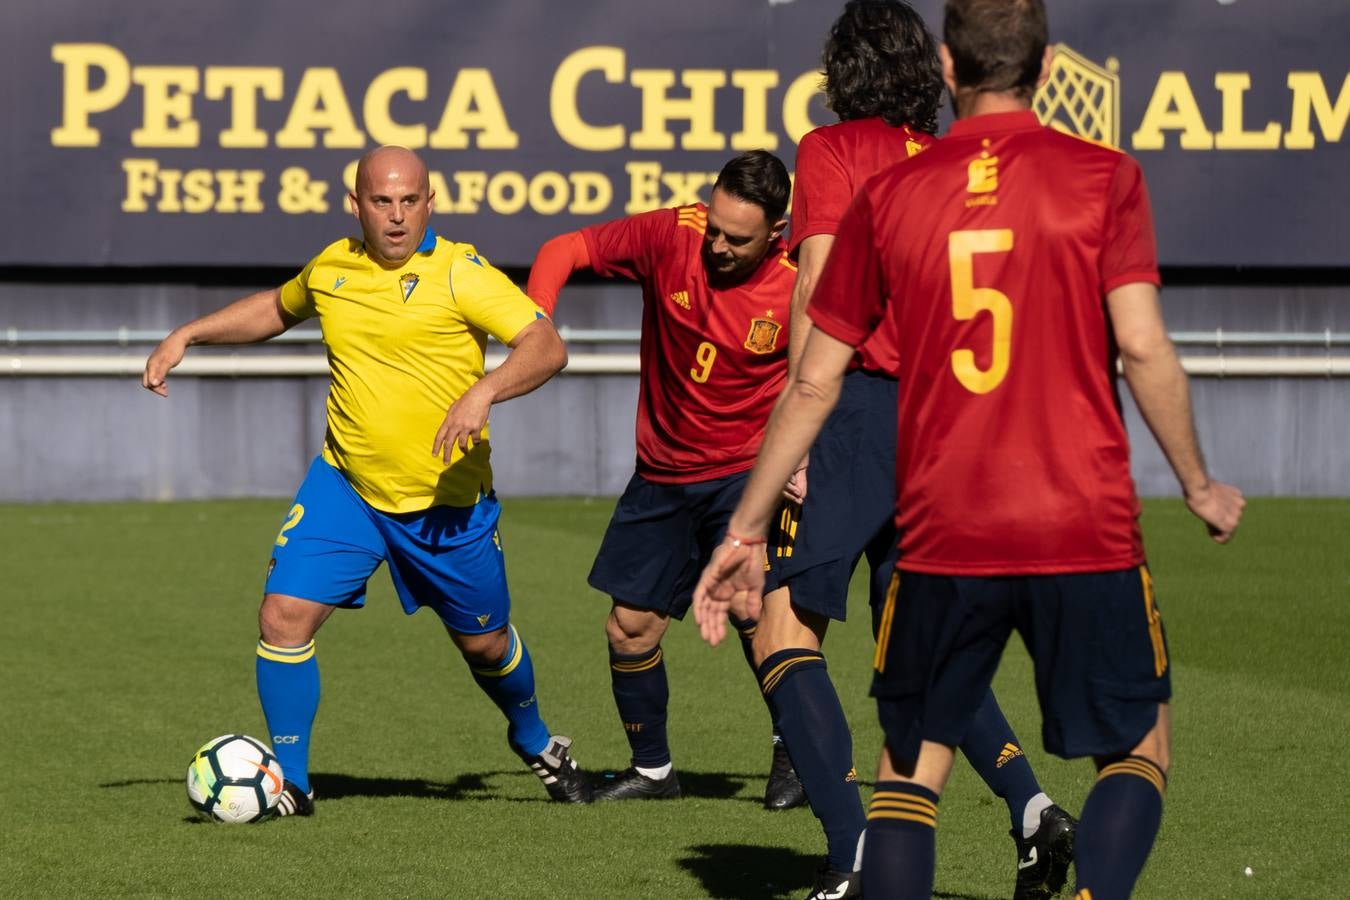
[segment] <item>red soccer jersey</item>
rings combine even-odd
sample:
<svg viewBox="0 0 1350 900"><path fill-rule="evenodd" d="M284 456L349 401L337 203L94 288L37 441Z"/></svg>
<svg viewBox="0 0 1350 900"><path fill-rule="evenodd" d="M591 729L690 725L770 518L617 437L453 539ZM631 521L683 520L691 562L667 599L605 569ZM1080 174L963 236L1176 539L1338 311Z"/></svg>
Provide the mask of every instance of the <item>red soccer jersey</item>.
<svg viewBox="0 0 1350 900"><path fill-rule="evenodd" d="M775 243L749 280L731 289L714 289L709 283L702 256L707 220L704 204L646 213L581 229L593 270L602 276L632 278L642 286L644 305L640 353L641 369L636 429L637 473L654 482L672 483L703 481L748 470L753 464L771 410L785 381L789 303L796 270L780 241Z"/></svg>
<svg viewBox="0 0 1350 900"><path fill-rule="evenodd" d="M868 179L885 169L916 154L936 141L931 135L913 130L907 125L893 128L878 116L821 126L805 135L798 145L792 209L790 251L795 257L802 241L807 237L820 234L834 235L852 199ZM895 340L888 329L881 329L860 348L857 364L866 369L894 375L896 364Z"/></svg>
<svg viewBox="0 0 1350 900"><path fill-rule="evenodd" d="M1114 287L1133 282L1158 283L1153 227L1142 172L1128 155L1044 128L1028 111L959 119L947 137L906 165L894 167L868 182L845 218L809 311L816 325L839 339L860 345L884 317L894 322L899 342L898 457L900 568L921 572L978 576L1103 571L1138 566L1143 556L1127 441L1116 391L1116 353L1103 298Z"/></svg>

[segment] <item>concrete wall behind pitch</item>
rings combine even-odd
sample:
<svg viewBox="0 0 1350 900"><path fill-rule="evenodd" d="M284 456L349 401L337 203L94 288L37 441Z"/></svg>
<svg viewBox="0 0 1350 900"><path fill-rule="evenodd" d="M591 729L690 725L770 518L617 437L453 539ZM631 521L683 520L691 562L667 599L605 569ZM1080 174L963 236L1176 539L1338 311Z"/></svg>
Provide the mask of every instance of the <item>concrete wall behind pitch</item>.
<svg viewBox="0 0 1350 900"><path fill-rule="evenodd" d="M326 378L177 378L167 400L148 394L134 378L0 377L0 501L167 499L291 495L322 442ZM1255 495L1348 496L1350 488L1350 379L1195 379L1192 388L1198 430L1213 472ZM621 491L633 468L636 376L563 375L532 394L504 404L493 412L493 460L500 494L612 495ZM0 282L0 329L165 329L247 292L236 287L135 284L67 284ZM1350 331L1350 290L1335 287L1243 288L1173 288L1165 294L1171 330ZM569 289L560 303L560 322L576 327L637 328L641 297L628 285L591 284ZM1144 495L1175 494L1171 474L1127 396L1126 414L1135 449L1135 474ZM149 347L133 346L115 351L142 360ZM298 352L297 346L240 352ZM194 348L193 353L234 352ZM597 348L573 347L574 354Z"/></svg>

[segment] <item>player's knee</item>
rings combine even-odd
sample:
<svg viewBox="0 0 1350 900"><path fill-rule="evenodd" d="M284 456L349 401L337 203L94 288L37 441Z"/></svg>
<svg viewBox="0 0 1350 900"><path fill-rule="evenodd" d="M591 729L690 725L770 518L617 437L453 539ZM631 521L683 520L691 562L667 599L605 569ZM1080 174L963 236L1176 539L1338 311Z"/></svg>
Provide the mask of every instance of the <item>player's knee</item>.
<svg viewBox="0 0 1350 900"><path fill-rule="evenodd" d="M472 667L490 667L496 665L505 657L510 644L508 627L504 626L496 631L480 634L467 634L451 632L451 636L465 661Z"/></svg>
<svg viewBox="0 0 1350 900"><path fill-rule="evenodd" d="M276 594L266 594L259 609L259 631L261 639L266 643L281 647L300 646L311 640L331 609L313 602Z"/></svg>
<svg viewBox="0 0 1350 900"><path fill-rule="evenodd" d="M610 649L616 653L631 654L648 652L658 645L664 632L665 620L654 612L615 605L606 622L606 634Z"/></svg>

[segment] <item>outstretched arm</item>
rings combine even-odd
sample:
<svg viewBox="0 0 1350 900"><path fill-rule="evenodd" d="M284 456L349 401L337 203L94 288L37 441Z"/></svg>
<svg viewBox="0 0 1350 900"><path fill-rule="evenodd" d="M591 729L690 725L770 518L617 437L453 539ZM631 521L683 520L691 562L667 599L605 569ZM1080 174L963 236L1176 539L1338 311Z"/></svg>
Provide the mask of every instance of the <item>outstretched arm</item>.
<svg viewBox="0 0 1350 900"><path fill-rule="evenodd" d="M432 453L441 456L448 465L455 445L465 452L480 438L492 405L528 393L541 385L563 368L567 362L566 348L550 319L539 318L523 329L509 343L510 350L506 358L498 367L471 386L450 408L434 440Z"/></svg>
<svg viewBox="0 0 1350 900"><path fill-rule="evenodd" d="M1209 478L1193 424L1187 378L1164 327L1157 290L1151 283L1135 282L1115 288L1107 294L1107 308L1122 358L1125 378L1140 411L1178 479L1189 509L1206 524L1212 537L1219 543L1228 542L1239 523L1245 502L1238 488Z"/></svg>
<svg viewBox="0 0 1350 900"><path fill-rule="evenodd" d="M558 293L574 271L591 268L591 263L584 239L579 232L569 232L550 239L541 247L532 266L525 293L551 317L555 311Z"/></svg>
<svg viewBox="0 0 1350 900"><path fill-rule="evenodd" d="M260 342L280 334L300 321L282 308L280 301L280 288L272 288L247 296L221 309L179 327L169 334L148 357L142 379L144 387L162 396L167 396L168 390L166 380L169 371L181 362L188 347L197 344L240 344Z"/></svg>

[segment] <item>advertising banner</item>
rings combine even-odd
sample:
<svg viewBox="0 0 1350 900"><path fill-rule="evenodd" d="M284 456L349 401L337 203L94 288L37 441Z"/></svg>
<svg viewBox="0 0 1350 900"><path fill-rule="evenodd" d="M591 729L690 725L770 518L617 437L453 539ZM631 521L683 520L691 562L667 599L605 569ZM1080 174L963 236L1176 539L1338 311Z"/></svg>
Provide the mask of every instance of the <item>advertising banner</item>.
<svg viewBox="0 0 1350 900"><path fill-rule="evenodd" d="M833 119L820 94L820 48L841 4L819 0L592 0L582 3L310 0L94 3L89 0L19 0L0 9L7 51L0 59L0 89L5 99L0 266L298 266L333 239L358 232L345 203L356 162L364 151L388 142L418 149L431 168L437 232L471 243L498 265L528 265L541 242L558 233L638 211L704 199L721 164L741 149L770 148L791 166L800 135ZM1350 3L1290 0L1277 5L1247 0L1049 0L1055 64L1034 105L1044 121L1083 137L1117 146L1141 160L1152 192L1162 263L1175 266L1350 266L1350 169L1345 132L1350 116ZM940 35L941 3L916 4Z"/></svg>

